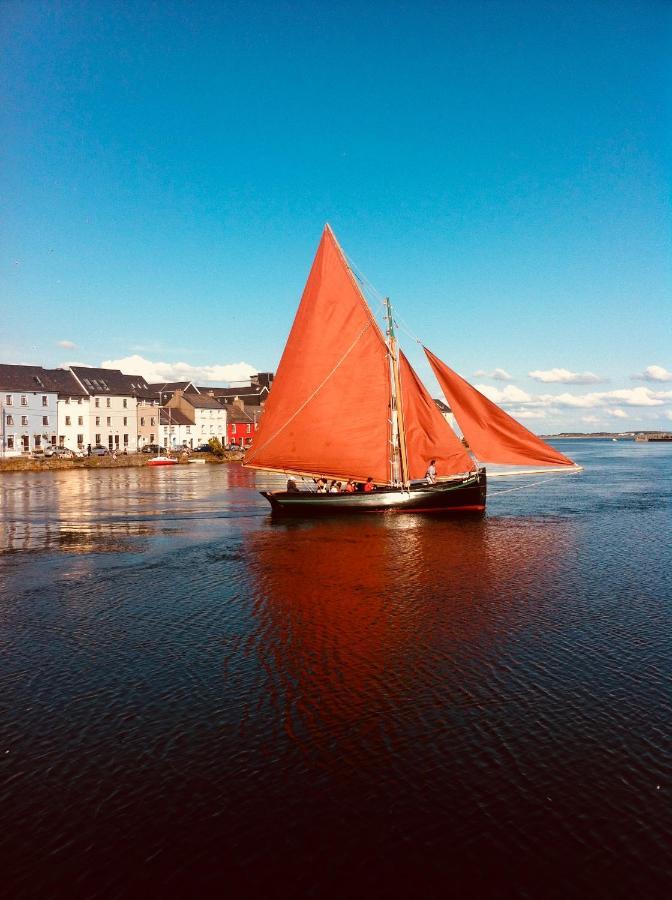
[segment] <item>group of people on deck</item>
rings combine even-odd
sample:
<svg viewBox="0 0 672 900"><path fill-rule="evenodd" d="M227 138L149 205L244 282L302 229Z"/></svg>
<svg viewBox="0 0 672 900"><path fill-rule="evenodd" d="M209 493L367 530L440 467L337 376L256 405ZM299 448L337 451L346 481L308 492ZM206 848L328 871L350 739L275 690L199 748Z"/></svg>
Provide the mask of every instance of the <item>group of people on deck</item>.
<svg viewBox="0 0 672 900"><path fill-rule="evenodd" d="M342 481L334 479L320 478L315 479L317 493L333 494L365 492L366 493L374 491L376 488L372 477L368 477L366 482L356 482L352 480L348 480L345 484ZM429 465L424 479L430 484L435 484L437 479L436 464L436 460L432 459ZM287 483L286 491L292 493L301 491L293 477L289 477Z"/></svg>
<svg viewBox="0 0 672 900"><path fill-rule="evenodd" d="M365 483L349 480L344 483L341 480L321 478L315 479L316 489L317 493L341 494L342 493L370 492L376 489L372 477L369 477ZM297 492L300 490L294 478L289 477L286 490L289 492Z"/></svg>

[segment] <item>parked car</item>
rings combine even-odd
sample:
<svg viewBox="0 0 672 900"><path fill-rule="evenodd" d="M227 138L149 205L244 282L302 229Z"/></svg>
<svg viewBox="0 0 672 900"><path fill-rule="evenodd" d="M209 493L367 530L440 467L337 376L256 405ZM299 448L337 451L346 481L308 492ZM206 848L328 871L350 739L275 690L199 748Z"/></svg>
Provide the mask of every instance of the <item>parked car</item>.
<svg viewBox="0 0 672 900"><path fill-rule="evenodd" d="M243 447L239 445L234 443L235 444L230 444L225 447L225 450L229 452L242 452L244 448Z"/></svg>
<svg viewBox="0 0 672 900"><path fill-rule="evenodd" d="M45 454L56 458L71 459L75 457L75 452L69 448L65 447L52 447L50 453L45 452Z"/></svg>
<svg viewBox="0 0 672 900"><path fill-rule="evenodd" d="M161 449L158 444L149 444L142 447L141 452L144 453L159 453Z"/></svg>
<svg viewBox="0 0 672 900"><path fill-rule="evenodd" d="M209 444L202 444L195 448L193 452L199 453L200 452L211 452L211 448Z"/></svg>
<svg viewBox="0 0 672 900"><path fill-rule="evenodd" d="M109 455L109 450L105 447L101 445L97 445L91 448L91 456L102 456Z"/></svg>
<svg viewBox="0 0 672 900"><path fill-rule="evenodd" d="M37 448L32 451L31 455L31 459L42 460L46 458L45 452L42 448Z"/></svg>

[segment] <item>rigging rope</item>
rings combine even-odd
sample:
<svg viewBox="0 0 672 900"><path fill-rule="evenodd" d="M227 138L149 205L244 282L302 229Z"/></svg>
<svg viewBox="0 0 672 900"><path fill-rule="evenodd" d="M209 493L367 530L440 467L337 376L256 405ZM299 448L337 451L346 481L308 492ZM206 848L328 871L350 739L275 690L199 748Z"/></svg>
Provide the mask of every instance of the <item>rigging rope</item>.
<svg viewBox="0 0 672 900"><path fill-rule="evenodd" d="M544 479L539 481L513 488L501 490L496 490L494 493L490 492L488 499L492 499L502 494L522 490L527 488L534 487L547 482L554 480L555 476Z"/></svg>

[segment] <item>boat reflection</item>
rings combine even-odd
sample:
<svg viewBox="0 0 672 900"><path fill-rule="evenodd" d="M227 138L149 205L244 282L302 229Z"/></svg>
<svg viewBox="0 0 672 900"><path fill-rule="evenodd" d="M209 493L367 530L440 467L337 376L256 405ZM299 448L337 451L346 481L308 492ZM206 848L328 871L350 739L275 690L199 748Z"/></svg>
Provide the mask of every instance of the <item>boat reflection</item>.
<svg viewBox="0 0 672 900"><path fill-rule="evenodd" d="M304 750L329 760L332 747L339 747L339 761L360 756L362 742L367 743L367 764L376 766L380 756L400 751L417 729L446 728L467 710L488 707L492 673L502 642L510 641L532 618L539 627L540 611L558 567L574 552L574 530L567 522L537 523L524 519L452 521L413 516L391 516L362 521L283 522L246 536L244 558L255 593L254 614L258 622L246 649L256 656L275 719L272 747L282 731Z"/></svg>

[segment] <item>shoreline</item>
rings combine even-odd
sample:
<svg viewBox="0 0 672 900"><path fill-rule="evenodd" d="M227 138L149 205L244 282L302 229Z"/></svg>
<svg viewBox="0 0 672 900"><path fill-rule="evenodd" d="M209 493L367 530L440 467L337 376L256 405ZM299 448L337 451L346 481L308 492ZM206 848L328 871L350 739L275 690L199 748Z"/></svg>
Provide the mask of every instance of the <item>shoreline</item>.
<svg viewBox="0 0 672 900"><path fill-rule="evenodd" d="M137 468L145 466L152 457L147 454L133 453L125 455L119 455L115 460L110 456L78 458L74 459L55 459L51 458L37 459L18 457L0 460L0 473L58 471L78 469L96 469ZM219 458L209 453L197 454L196 458L202 459L204 463L217 465L241 461L242 457L238 454L225 453L223 457ZM178 466L189 466L189 458L183 459L178 459Z"/></svg>

